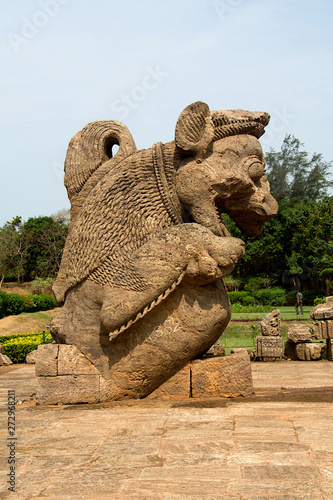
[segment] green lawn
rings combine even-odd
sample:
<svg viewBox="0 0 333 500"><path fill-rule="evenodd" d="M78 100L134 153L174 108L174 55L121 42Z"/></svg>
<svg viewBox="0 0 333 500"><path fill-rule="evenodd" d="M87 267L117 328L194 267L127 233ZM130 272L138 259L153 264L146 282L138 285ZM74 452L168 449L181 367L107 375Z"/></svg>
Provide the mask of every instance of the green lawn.
<svg viewBox="0 0 333 500"><path fill-rule="evenodd" d="M313 306L303 306L304 312L303 316L299 314L297 317L295 309L292 305L288 307L271 307L273 308L270 310L279 309L281 313L281 320L294 320L301 319L306 321L311 320L310 316L310 312L313 308ZM267 312L256 312L246 313L242 312L240 313L232 313L231 320L243 320L250 319L255 321L256 320L260 321L262 319L269 313Z"/></svg>

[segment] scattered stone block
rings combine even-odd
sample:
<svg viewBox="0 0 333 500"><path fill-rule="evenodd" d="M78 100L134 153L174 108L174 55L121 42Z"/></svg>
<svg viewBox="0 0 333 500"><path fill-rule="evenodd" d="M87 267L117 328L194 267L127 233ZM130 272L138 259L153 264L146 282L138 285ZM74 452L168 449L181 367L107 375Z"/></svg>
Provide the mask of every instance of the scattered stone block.
<svg viewBox="0 0 333 500"><path fill-rule="evenodd" d="M322 343L308 343L304 342L300 343L296 343L289 339L285 343L284 351L284 355L296 361L309 361L321 359L326 349L326 345Z"/></svg>
<svg viewBox="0 0 333 500"><path fill-rule="evenodd" d="M225 354L225 346L219 343L219 341L218 341L210 347L210 349L204 354L211 356L224 356Z"/></svg>
<svg viewBox="0 0 333 500"><path fill-rule="evenodd" d="M312 309L310 314L312 319L315 321L316 320L326 320L333 319L333 296L329 296L331 297L326 297L326 303L322 304L319 304Z"/></svg>
<svg viewBox="0 0 333 500"><path fill-rule="evenodd" d="M251 361L254 360L255 354L254 356L254 351L249 349L243 348L232 348L230 352L231 354L235 354L245 352L249 355Z"/></svg>
<svg viewBox="0 0 333 500"><path fill-rule="evenodd" d="M43 377L50 376L55 377L58 373L58 356L59 344L43 344L39 345L37 351L36 356L35 369L37 377Z"/></svg>
<svg viewBox="0 0 333 500"><path fill-rule="evenodd" d="M2 345L0 343L0 366L7 366L12 364L12 362L8 356L4 354L4 350Z"/></svg>
<svg viewBox="0 0 333 500"><path fill-rule="evenodd" d="M61 344L59 345L58 360L58 375L101 375L97 369L79 350L76 346L72 345Z"/></svg>
<svg viewBox="0 0 333 500"><path fill-rule="evenodd" d="M326 303L320 304L313 308L310 314L312 319L314 320L312 328L313 337L317 339L326 339L327 358L329 361L333 361L332 343L333 335L333 297L326 297Z"/></svg>
<svg viewBox="0 0 333 500"><path fill-rule="evenodd" d="M333 320L320 320L314 322L312 328L314 338L319 339L333 339Z"/></svg>
<svg viewBox="0 0 333 500"><path fill-rule="evenodd" d="M85 403L96 403L100 401L99 375L66 375L64 376L41 376L37 377L36 394L36 405L42 405L66 404Z"/></svg>
<svg viewBox="0 0 333 500"><path fill-rule="evenodd" d="M296 344L296 355L298 360L304 361L308 361L317 360L321 359L323 354L326 350L326 345L321 343L299 343L301 344Z"/></svg>
<svg viewBox="0 0 333 500"><path fill-rule="evenodd" d="M263 336L281 336L281 318L280 311L281 310L278 309L274 310L270 313L266 315L266 317L262 320L260 324L261 328L261 332Z"/></svg>
<svg viewBox="0 0 333 500"><path fill-rule="evenodd" d="M291 340L289 339L287 339L284 345L284 355L289 358L293 360L297 360L296 346L297 344Z"/></svg>
<svg viewBox="0 0 333 500"><path fill-rule="evenodd" d="M27 354L25 362L28 364L35 364L36 362L36 358L37 350L34 350Z"/></svg>
<svg viewBox="0 0 333 500"><path fill-rule="evenodd" d="M148 394L147 399L157 399L161 400L180 399L184 398L185 399L191 397L191 363L188 363L184 368L179 371L168 380L162 384L149 395Z"/></svg>
<svg viewBox="0 0 333 500"><path fill-rule="evenodd" d="M277 361L282 359L283 339L279 336L257 336L256 339L256 356L258 360L265 361Z"/></svg>
<svg viewBox="0 0 333 500"><path fill-rule="evenodd" d="M333 340L331 339L327 339L326 342L327 356L327 360L332 361L333 361Z"/></svg>
<svg viewBox="0 0 333 500"><path fill-rule="evenodd" d="M247 353L240 353L227 356L213 357L200 360L200 359L192 361L192 374L191 378L192 394L192 398L217 397L226 397L249 396L253 394L253 385L250 359Z"/></svg>
<svg viewBox="0 0 333 500"><path fill-rule="evenodd" d="M288 329L288 340L289 340L295 343L300 343L311 342L312 338L310 328L305 325L301 324L291 324Z"/></svg>

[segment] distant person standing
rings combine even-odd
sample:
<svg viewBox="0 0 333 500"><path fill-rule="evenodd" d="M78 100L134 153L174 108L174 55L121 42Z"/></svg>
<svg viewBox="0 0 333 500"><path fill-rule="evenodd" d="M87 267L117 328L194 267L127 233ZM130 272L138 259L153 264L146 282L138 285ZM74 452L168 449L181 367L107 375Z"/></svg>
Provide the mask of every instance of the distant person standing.
<svg viewBox="0 0 333 500"><path fill-rule="evenodd" d="M297 292L296 297L296 301L295 308L297 316L299 314L298 307L300 307L301 315L303 315L303 295L298 289Z"/></svg>

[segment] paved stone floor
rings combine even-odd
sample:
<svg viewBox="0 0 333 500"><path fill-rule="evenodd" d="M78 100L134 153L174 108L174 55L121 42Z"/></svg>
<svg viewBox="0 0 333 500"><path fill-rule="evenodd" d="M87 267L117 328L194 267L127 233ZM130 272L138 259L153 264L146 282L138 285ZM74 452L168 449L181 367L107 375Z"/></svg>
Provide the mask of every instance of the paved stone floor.
<svg viewBox="0 0 333 500"><path fill-rule="evenodd" d="M0 498L19 499L44 498L57 500L92 499L249 499L333 499L333 362L312 362L252 363L256 397L230 400L179 401L175 402L137 401L91 405L36 407L32 402L16 405L16 493L7 490L8 472L7 390L15 390L17 400L25 401L34 391L34 367L22 365L18 367L0 368Z"/></svg>

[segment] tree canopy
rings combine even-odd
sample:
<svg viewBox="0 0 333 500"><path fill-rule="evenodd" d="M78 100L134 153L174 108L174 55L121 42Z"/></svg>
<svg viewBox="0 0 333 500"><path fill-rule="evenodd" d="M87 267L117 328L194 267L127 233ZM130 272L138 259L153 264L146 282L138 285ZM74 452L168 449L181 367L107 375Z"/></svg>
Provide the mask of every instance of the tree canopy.
<svg viewBox="0 0 333 500"><path fill-rule="evenodd" d="M62 254L68 231L68 222L65 217L43 217L29 218L26 222L22 222L22 217L14 217L12 221L5 224L0 230L0 265L1 283L5 277L14 278L19 282L24 278L30 280L36 277L55 277L59 269Z"/></svg>
<svg viewBox="0 0 333 500"><path fill-rule="evenodd" d="M302 201L297 203L287 200L281 200L277 216L265 224L261 235L256 238L245 237L230 218L224 216L225 222L231 234L242 239L246 242L246 250L245 255L236 265L233 273L234 277L250 278L256 276L268 276L281 285L299 285L301 281L305 287L317 290L324 290L329 294L329 280L333 278L333 197L327 197L318 202L310 201L306 202Z"/></svg>
<svg viewBox="0 0 333 500"><path fill-rule="evenodd" d="M265 154L267 171L266 175L271 187L271 192L278 202L282 200L309 201L319 201L329 194L329 188L333 187L333 183L330 179L331 175L332 162L325 162L321 154L315 153L309 159L309 154L303 149L304 145L298 139L291 135L286 135L282 144L280 151L270 150L270 152Z"/></svg>

